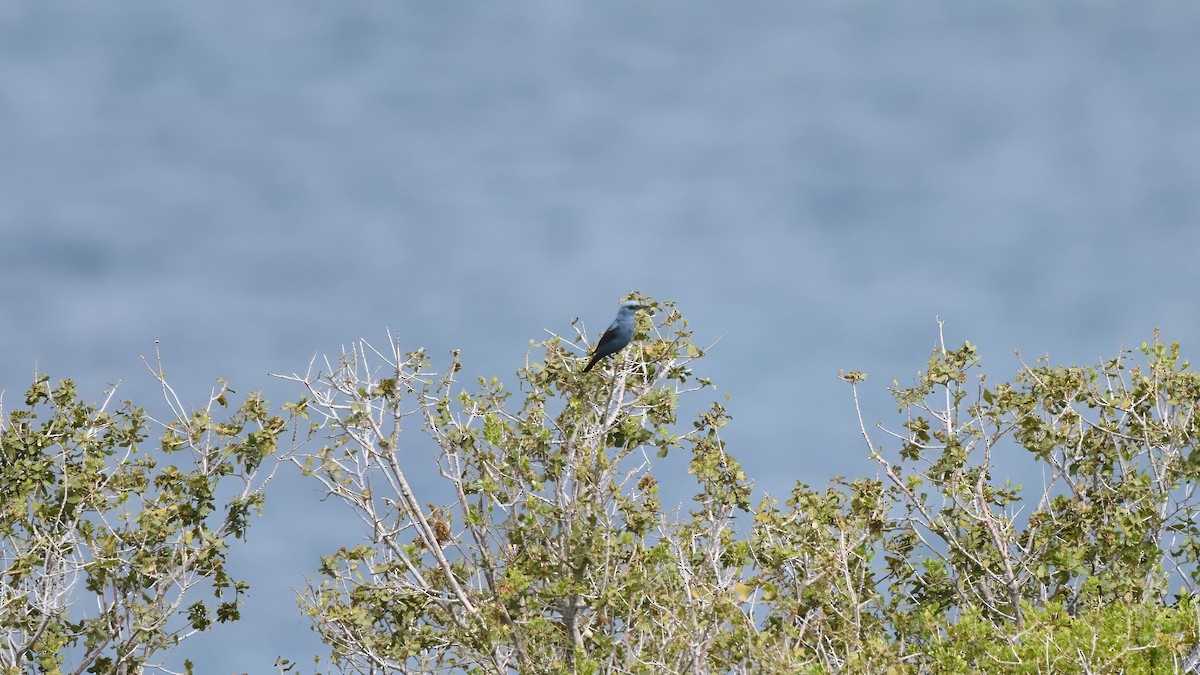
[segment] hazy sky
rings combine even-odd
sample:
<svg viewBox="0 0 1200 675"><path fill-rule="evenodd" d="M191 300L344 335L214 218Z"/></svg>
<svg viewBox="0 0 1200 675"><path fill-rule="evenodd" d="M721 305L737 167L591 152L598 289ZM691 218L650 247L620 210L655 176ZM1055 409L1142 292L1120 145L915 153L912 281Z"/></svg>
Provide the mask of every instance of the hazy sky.
<svg viewBox="0 0 1200 675"><path fill-rule="evenodd" d="M631 289L678 303L702 342L722 341L696 369L732 396L726 441L761 489L784 494L796 479L819 485L835 474L872 473L838 369L866 369L868 415L885 422L896 414L883 388L924 366L942 316L950 342L975 341L996 377L1012 374L1015 349L1064 361L1093 361L1148 340L1156 326L1193 356L1200 347L1193 299L1200 280L1200 163L1198 5L1058 2L462 3L147 2L8 3L0 8L0 354L0 385L11 407L37 370L74 379L93 397L120 379L123 394L153 408L154 386L138 360L160 339L169 374L184 397L200 405L217 376L280 401L299 395L265 374L303 370L311 357L362 337L383 342L387 327L439 358L461 347L467 375L511 376L546 329L565 333L573 316L601 330ZM276 654L302 661L322 649L295 608L292 590L316 569L318 555L355 542L337 505L318 502L315 486L286 473L273 486L266 515L231 557L253 585L242 623L198 637L184 650L211 672L269 672Z"/></svg>

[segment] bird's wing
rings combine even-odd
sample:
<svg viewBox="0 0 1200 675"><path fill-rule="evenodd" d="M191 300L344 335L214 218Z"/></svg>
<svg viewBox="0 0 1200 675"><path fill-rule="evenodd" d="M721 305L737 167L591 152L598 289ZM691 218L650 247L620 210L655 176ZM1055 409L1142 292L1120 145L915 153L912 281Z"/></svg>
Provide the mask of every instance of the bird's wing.
<svg viewBox="0 0 1200 675"><path fill-rule="evenodd" d="M596 353L598 353L618 339L620 332L620 327L618 323L614 322L601 336L597 344Z"/></svg>

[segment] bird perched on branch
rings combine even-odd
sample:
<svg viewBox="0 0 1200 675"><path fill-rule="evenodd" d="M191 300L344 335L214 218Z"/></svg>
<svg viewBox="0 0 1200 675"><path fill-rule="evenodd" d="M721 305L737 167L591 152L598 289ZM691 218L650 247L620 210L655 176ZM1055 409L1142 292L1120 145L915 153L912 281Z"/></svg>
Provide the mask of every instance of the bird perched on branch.
<svg viewBox="0 0 1200 675"><path fill-rule="evenodd" d="M600 360L618 352L629 344L633 336L637 310L646 309L650 306L633 301L625 301L621 306L615 319L602 335L598 343L590 361L582 371L587 372Z"/></svg>

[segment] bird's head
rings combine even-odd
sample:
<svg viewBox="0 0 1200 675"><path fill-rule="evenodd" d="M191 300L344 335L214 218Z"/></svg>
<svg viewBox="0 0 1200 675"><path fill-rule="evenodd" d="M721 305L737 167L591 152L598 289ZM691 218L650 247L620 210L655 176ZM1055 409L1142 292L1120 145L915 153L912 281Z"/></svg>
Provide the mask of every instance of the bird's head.
<svg viewBox="0 0 1200 675"><path fill-rule="evenodd" d="M632 300L621 303L621 309L625 311L632 312L643 309L649 309L651 305L644 304Z"/></svg>

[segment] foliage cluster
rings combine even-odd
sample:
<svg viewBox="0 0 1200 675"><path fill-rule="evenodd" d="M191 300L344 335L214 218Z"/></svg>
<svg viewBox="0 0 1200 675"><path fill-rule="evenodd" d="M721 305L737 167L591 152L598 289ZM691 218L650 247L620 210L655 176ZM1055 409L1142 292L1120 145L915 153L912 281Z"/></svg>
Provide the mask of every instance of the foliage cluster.
<svg viewBox="0 0 1200 675"><path fill-rule="evenodd" d="M204 408L187 412L159 370L154 371L174 418L159 424L130 402L111 412L112 392L100 407L83 402L70 379L51 386L49 376L39 376L24 396L25 407L11 410L0 421L0 673L133 673L159 667L158 657L190 635L238 618L246 584L227 573L226 562L231 540L245 537L250 517L260 509L285 420L270 414L262 397L253 394L231 411L227 397L235 393L221 382ZM144 446L154 429L161 431L156 448ZM205 588L212 594L209 601L194 596Z"/></svg>
<svg viewBox="0 0 1200 675"><path fill-rule="evenodd" d="M1159 672L1193 670L1200 657L1195 591L1200 575L1197 494L1200 379L1174 346L1157 340L1089 368L1025 362L1008 382L985 378L975 346L939 344L912 385L891 387L900 414L893 427L869 427L860 408L860 434L877 475L795 487L782 503L769 495L752 502L752 485L721 436L731 417L691 364L704 355L676 307L634 295L657 311L639 319L636 341L602 368L580 374L586 331L542 341L511 389L494 377L463 387L457 353L439 374L424 351L404 352L395 341L380 351L365 342L290 379L303 394L274 416L258 395L229 411L224 383L200 411L186 412L157 370L175 418L161 425L160 448L146 452L150 421L131 403L115 413L80 402L69 380L53 387L42 377L0 426L0 672L137 672L157 666L153 655L213 623L235 620L245 587L223 567L231 543L242 537L277 461L290 462L358 516L365 528L321 560L298 600L330 650L329 665L342 672L881 672ZM680 509L664 508L661 470L683 453L696 494ZM437 484L415 479L425 458L412 440L417 429L435 448ZM865 374L842 373L856 407ZM276 447L289 419L299 422L291 448ZM192 598L198 584L216 593L212 603ZM808 453L799 430L793 447L772 452ZM1012 475L1038 478L1033 489L1012 481Z"/></svg>
<svg viewBox="0 0 1200 675"><path fill-rule="evenodd" d="M702 411L684 432L676 423L681 399L711 385L694 377L688 364L702 355L676 308L658 303L658 324L642 318L637 341L609 368L581 377L575 364L583 334L541 342L541 356L519 372L519 398L493 378L472 391L456 387L457 360L444 374L431 373L424 353L377 353L364 343L320 375L301 376L320 449L290 456L372 526L365 542L327 557L301 600L343 671L424 672L448 668L485 672L1157 672L1189 668L1197 642L1195 449L1200 378L1180 358L1177 345L1144 345L1145 362L1133 367L1129 353L1093 368L1025 365L1011 382L988 384L973 345L938 347L912 386L892 388L902 421L876 445L864 423L860 431L879 470L877 478L835 479L821 489L798 483L783 506L769 496L751 506L751 485L719 435L730 419L719 402ZM405 478L401 429L418 424L438 445L440 474L456 497L448 503L423 504ZM651 453L687 452L697 493L685 513L663 510ZM995 473L997 452L1022 459L1026 475L1042 474L1042 486L1030 491ZM865 375L847 373L855 400Z"/></svg>

